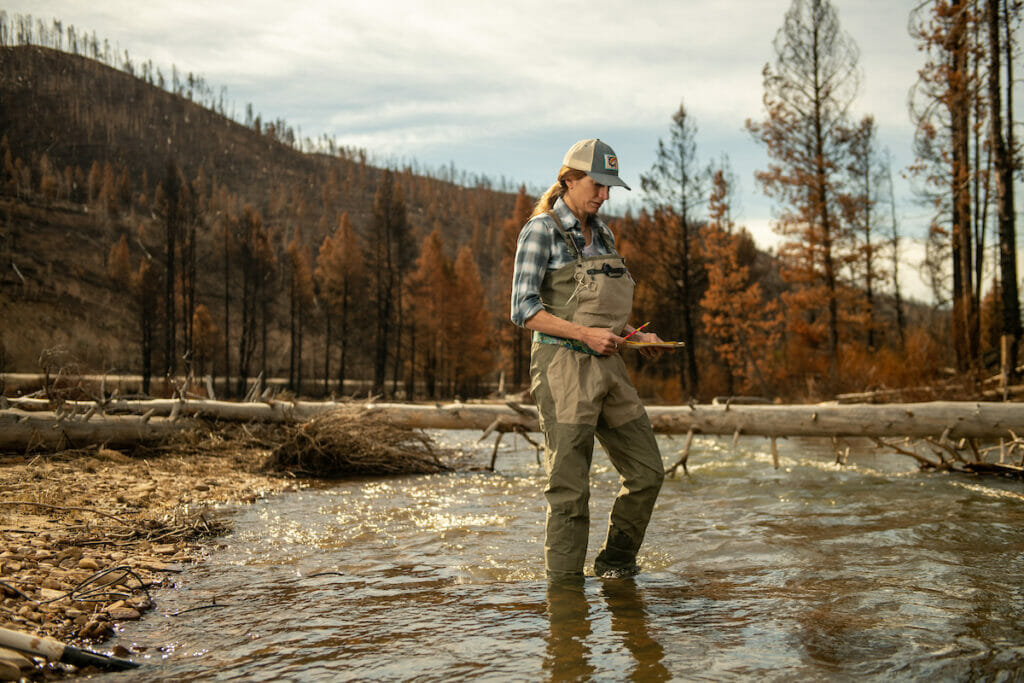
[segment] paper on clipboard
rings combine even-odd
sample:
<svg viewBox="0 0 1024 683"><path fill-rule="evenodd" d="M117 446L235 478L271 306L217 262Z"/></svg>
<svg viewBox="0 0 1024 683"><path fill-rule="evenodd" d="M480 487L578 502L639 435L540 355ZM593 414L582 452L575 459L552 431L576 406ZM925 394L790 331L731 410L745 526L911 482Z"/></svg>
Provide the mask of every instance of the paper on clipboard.
<svg viewBox="0 0 1024 683"><path fill-rule="evenodd" d="M638 341L626 340L621 343L621 346L625 347L640 348L663 348L667 349L684 347L685 343L681 341L642 342Z"/></svg>

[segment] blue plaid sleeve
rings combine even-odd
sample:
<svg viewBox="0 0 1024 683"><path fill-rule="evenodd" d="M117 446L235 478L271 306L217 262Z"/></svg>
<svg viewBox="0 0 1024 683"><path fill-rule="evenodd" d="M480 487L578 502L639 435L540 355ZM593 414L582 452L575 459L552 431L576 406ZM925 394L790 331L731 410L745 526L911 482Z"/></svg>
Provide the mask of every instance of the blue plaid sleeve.
<svg viewBox="0 0 1024 683"><path fill-rule="evenodd" d="M553 235L544 218L540 216L528 222L523 228L518 238L511 292L511 321L519 326L524 326L526 321L543 308L539 293L542 280L551 256Z"/></svg>

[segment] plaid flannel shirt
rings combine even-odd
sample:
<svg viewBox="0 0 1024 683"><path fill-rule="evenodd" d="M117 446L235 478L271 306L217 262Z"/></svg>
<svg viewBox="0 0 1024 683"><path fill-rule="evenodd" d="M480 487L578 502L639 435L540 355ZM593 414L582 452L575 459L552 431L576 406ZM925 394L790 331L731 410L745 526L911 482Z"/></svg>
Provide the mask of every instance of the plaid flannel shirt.
<svg viewBox="0 0 1024 683"><path fill-rule="evenodd" d="M543 308L539 293L542 281L546 272L556 270L576 260L553 220L546 214L541 214L528 221L521 231L517 242L511 296L511 321L519 326L525 326L525 322ZM585 243L579 221L560 197L552 208L581 253ZM592 226L593 234L601 238L593 242L598 254L614 254L614 237L607 225L595 217Z"/></svg>

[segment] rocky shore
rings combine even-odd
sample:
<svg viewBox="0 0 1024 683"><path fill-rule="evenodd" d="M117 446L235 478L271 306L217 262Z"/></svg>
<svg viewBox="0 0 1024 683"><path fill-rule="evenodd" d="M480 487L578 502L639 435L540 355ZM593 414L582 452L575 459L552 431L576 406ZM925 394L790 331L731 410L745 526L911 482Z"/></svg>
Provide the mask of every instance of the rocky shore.
<svg viewBox="0 0 1024 683"><path fill-rule="evenodd" d="M173 584L182 564L199 561L210 539L228 530L218 511L229 503L248 503L266 495L297 487L293 479L261 471L268 451L255 442L240 443L213 437L200 444L182 444L128 455L103 448L34 455L0 455L0 627L32 635L46 636L74 646L104 652L102 643L122 622L137 619L154 605L148 591ZM0 680L61 678L81 672L72 667L41 663L0 647ZM108 653L125 658L133 653L122 651Z"/></svg>

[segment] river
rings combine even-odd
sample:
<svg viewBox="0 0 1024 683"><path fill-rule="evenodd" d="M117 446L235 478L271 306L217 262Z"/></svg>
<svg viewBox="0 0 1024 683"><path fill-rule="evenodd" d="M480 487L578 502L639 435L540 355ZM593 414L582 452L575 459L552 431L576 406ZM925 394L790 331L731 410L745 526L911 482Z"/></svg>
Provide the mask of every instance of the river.
<svg viewBox="0 0 1024 683"><path fill-rule="evenodd" d="M131 655L143 668L95 679L163 681L536 680L1020 680L1024 675L1024 484L1008 480L919 472L911 459L857 445L844 466L836 465L831 444L820 440L780 440L780 468L774 469L767 440L696 438L688 474L666 480L639 562L644 571L634 579L586 579L581 587L549 587L543 574L543 477L531 445L507 435L498 457L497 471L341 481L284 494L229 511L235 530L217 541L206 560L176 575L178 587L155 592L156 608L104 645L146 648ZM598 446L592 476L590 561L599 547L618 478ZM433 432L440 443L476 451L486 463L491 446L474 442L479 432ZM666 465L676 460L683 438L659 436Z"/></svg>

